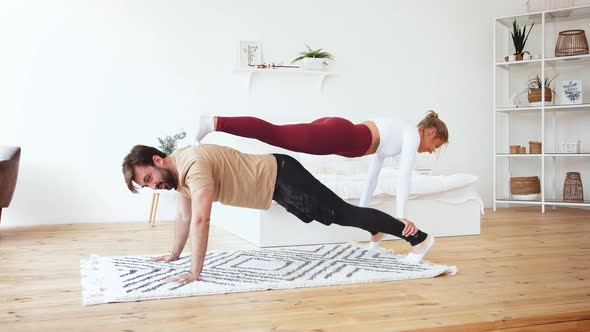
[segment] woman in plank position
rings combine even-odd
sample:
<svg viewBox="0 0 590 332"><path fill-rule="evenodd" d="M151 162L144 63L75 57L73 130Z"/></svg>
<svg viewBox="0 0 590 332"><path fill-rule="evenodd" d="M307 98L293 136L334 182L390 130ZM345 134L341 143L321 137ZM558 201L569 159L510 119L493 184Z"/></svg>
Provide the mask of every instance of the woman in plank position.
<svg viewBox="0 0 590 332"><path fill-rule="evenodd" d="M375 190L379 174L385 158L400 155L399 182L396 190L397 208L397 218L405 224L414 226L412 222L405 217L405 208L409 192L412 171L416 153L431 153L448 142L448 132L446 124L439 118L437 113L429 111L425 117L416 125L406 121L390 118L374 119L357 124L338 117L329 117L318 119L310 123L276 125L255 117L241 117L201 116L200 122L196 138L199 141L210 132L219 131L243 137L256 139L265 143L293 151L319 155L333 154L351 158L374 154L369 170L369 174L362 191L359 206L366 208ZM379 233L372 236L369 248L377 249L384 234Z"/></svg>

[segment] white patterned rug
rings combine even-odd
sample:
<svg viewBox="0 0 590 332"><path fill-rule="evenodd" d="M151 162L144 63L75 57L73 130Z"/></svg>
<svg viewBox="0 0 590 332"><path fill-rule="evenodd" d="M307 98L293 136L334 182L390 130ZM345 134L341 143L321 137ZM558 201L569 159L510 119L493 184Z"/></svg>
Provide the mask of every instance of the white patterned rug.
<svg viewBox="0 0 590 332"><path fill-rule="evenodd" d="M455 266L437 265L426 262L415 264L405 262L405 256L395 255L385 250L377 252L367 250L362 246L352 243L327 245L288 247L269 249L209 252L199 281L186 284L168 283L167 278L186 272L190 266L190 257L184 254L180 260L171 263L153 262L148 261L151 256L130 256L108 257L92 256L81 260L81 268L83 299L84 305L201 295L257 291L261 290L324 286L342 284L374 282L435 277L444 274L455 274L457 270Z"/></svg>

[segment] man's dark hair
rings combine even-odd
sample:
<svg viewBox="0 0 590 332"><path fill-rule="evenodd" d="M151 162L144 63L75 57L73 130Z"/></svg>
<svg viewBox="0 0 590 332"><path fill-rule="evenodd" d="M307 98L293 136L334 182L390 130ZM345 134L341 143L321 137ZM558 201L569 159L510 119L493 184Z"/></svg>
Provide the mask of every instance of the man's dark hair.
<svg viewBox="0 0 590 332"><path fill-rule="evenodd" d="M150 146L140 145L135 145L131 150L131 151L124 159L122 165L122 171L124 175L125 181L127 185L129 190L134 193L138 192L138 188L133 184L134 174L135 176L134 167L137 166L155 166L153 160L153 156L157 155L163 158L167 158L167 154L161 151L156 148Z"/></svg>

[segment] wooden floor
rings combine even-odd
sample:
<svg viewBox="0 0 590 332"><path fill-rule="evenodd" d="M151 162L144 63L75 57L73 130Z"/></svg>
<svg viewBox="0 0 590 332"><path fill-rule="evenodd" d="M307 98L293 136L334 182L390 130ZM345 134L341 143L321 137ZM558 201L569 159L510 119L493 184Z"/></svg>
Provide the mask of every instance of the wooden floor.
<svg viewBox="0 0 590 332"><path fill-rule="evenodd" d="M16 228L0 228L0 331L179 331L183 330L204 331L454 331L590 331L590 211L562 208L541 214L538 208L514 208L487 212L482 221L482 235L439 238L428 259L436 263L458 265L458 275L416 280L207 296L100 305L85 307L81 305L79 259L87 254L112 255L161 253L170 250L173 238L173 223L160 223L153 229L146 223L117 223L62 225ZM255 248L249 244L222 230L216 229L211 232L210 249ZM384 246L406 253L408 247L403 241L389 241Z"/></svg>

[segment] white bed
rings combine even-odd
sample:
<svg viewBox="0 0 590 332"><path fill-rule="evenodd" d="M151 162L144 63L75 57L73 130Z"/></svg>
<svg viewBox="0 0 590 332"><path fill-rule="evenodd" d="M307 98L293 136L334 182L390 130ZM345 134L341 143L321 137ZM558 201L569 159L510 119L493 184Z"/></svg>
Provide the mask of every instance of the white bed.
<svg viewBox="0 0 590 332"><path fill-rule="evenodd" d="M416 171L412 178L411 199L407 202L406 215L422 230L437 236L449 236L472 235L480 233L480 216L483 212L483 204L479 194L475 191L473 183L477 180L476 176L461 174L433 177L425 176ZM273 202L271 208L265 211L232 207L215 203L212 213L212 223L260 247L333 243L352 241L367 241L371 235L364 230L336 225L326 226L315 221L306 224L287 212L283 207ZM295 157L324 184L350 203L357 205L369 163L369 157L356 158L352 159L335 156L314 156L296 153L280 149L255 141L220 133L212 133L205 139L203 143L226 145L247 153L285 153ZM370 206L395 216L395 187L396 171L394 162L389 161L380 175L379 182ZM398 239L388 235L385 239Z"/></svg>

